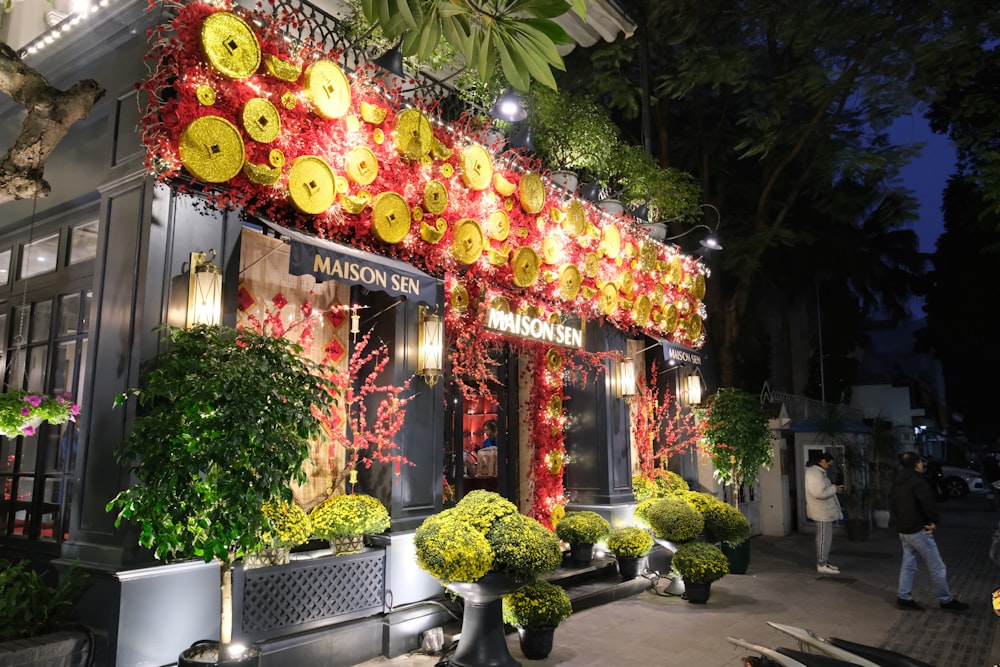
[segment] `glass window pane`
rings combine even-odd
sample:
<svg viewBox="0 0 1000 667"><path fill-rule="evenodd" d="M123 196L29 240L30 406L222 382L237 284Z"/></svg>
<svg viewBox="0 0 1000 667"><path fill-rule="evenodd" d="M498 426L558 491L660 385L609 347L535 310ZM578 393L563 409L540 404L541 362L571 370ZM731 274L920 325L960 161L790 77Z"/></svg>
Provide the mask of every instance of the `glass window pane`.
<svg viewBox="0 0 1000 667"><path fill-rule="evenodd" d="M74 340L57 344L54 352L51 389L52 395L59 395L66 392L72 392L72 385L75 373L76 349L77 344Z"/></svg>
<svg viewBox="0 0 1000 667"><path fill-rule="evenodd" d="M59 337L77 334L79 329L80 303L81 299L79 293L60 295L59 300L56 337Z"/></svg>
<svg viewBox="0 0 1000 667"><path fill-rule="evenodd" d="M12 250L8 249L0 253L0 286L4 286L9 283L10 275L10 266L12 254Z"/></svg>
<svg viewBox="0 0 1000 667"><path fill-rule="evenodd" d="M14 468L16 452L16 438L5 438L0 438L0 471L7 472L13 472Z"/></svg>
<svg viewBox="0 0 1000 667"><path fill-rule="evenodd" d="M45 372L47 364L48 350L47 346L37 346L29 349L28 356L27 385L26 389L42 392L46 392L45 383Z"/></svg>
<svg viewBox="0 0 1000 667"><path fill-rule="evenodd" d="M30 324L30 337L29 342L44 342L48 340L50 335L52 316L52 300L47 300L34 303L34 307L33 318Z"/></svg>
<svg viewBox="0 0 1000 667"><path fill-rule="evenodd" d="M87 339L83 339L80 344L80 362L78 366L78 379L73 399L78 405L82 405L86 402L85 393L86 384L85 381L85 373L88 348L88 343Z"/></svg>
<svg viewBox="0 0 1000 667"><path fill-rule="evenodd" d="M82 321L80 327L81 333L85 333L89 331L90 311L92 295L92 291L87 289L84 293L84 298L81 306L82 310Z"/></svg>
<svg viewBox="0 0 1000 667"><path fill-rule="evenodd" d="M98 221L96 220L72 227L70 233L70 250L69 263L74 264L83 261L95 258L97 253L97 243Z"/></svg>
<svg viewBox="0 0 1000 667"><path fill-rule="evenodd" d="M7 335L7 316L6 311L0 314L0 368L5 368L7 365L7 346L3 342L8 340Z"/></svg>
<svg viewBox="0 0 1000 667"><path fill-rule="evenodd" d="M29 523L31 514L30 510L33 493L33 477L23 477L14 479L14 494L15 516L13 530L13 534L18 535L28 535Z"/></svg>
<svg viewBox="0 0 1000 667"><path fill-rule="evenodd" d="M22 279L54 271L57 265L59 234L57 233L24 245L21 267L19 278Z"/></svg>

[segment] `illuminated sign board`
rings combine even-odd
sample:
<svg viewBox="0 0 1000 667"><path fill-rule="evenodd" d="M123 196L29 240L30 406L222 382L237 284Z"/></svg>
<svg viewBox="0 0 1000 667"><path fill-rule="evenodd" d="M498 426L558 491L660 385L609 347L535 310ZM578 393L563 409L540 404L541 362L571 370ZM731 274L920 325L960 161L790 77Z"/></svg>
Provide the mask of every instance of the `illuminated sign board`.
<svg viewBox="0 0 1000 667"><path fill-rule="evenodd" d="M487 311L486 328L496 332L533 340L559 346L573 348L583 348L583 325L576 326L566 323L554 323L527 315L498 309L491 306Z"/></svg>

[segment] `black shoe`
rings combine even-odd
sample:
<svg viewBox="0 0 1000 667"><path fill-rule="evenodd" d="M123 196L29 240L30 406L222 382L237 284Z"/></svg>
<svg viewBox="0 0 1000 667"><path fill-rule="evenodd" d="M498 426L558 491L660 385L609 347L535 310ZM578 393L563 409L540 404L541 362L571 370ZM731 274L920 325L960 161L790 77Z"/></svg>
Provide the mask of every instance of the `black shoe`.
<svg viewBox="0 0 1000 667"><path fill-rule="evenodd" d="M897 598L897 607L904 610L922 611L924 609L917 603L911 599L907 599Z"/></svg>
<svg viewBox="0 0 1000 667"><path fill-rule="evenodd" d="M969 605L956 599L953 599L946 603L940 603L940 609L951 612L964 612L969 609Z"/></svg>

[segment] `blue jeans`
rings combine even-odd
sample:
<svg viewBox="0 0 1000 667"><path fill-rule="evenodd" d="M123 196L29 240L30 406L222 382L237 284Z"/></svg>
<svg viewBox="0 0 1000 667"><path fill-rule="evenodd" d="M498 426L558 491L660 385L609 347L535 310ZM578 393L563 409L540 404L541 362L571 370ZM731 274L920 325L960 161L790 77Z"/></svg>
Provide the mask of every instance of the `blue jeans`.
<svg viewBox="0 0 1000 667"><path fill-rule="evenodd" d="M953 598L946 579L946 567L940 555L932 534L922 530L915 533L907 534L899 534L903 553L898 584L898 598L911 601L913 581L918 565L917 558L920 558L928 569L934 589L941 603L950 602Z"/></svg>

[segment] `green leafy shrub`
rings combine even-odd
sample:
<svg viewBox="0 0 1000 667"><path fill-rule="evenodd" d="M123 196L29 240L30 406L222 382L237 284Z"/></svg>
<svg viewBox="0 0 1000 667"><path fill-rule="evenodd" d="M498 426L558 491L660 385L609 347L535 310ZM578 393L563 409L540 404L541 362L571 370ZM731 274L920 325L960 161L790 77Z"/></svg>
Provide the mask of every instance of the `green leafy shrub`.
<svg viewBox="0 0 1000 667"><path fill-rule="evenodd" d="M668 497L680 492L689 491L689 485L680 475L672 471L660 468L654 470L654 480L658 490L658 497Z"/></svg>
<svg viewBox="0 0 1000 667"><path fill-rule="evenodd" d="M616 557L633 558L640 558L648 554L654 543L653 539L646 531L636 527L626 527L612 530L609 535L606 542L608 548Z"/></svg>
<svg viewBox="0 0 1000 667"><path fill-rule="evenodd" d="M414 540L418 565L433 576L444 582L470 582L478 580L493 569L494 561L493 551L485 536L471 524L463 520L454 507L425 519L415 532Z"/></svg>
<svg viewBox="0 0 1000 667"><path fill-rule="evenodd" d="M672 556L671 567L677 571L685 581L696 583L709 583L720 579L729 572L728 560L721 550L713 544L701 541L692 541L681 545Z"/></svg>
<svg viewBox="0 0 1000 667"><path fill-rule="evenodd" d="M502 599L502 616L505 623L522 628L535 629L554 627L570 616L572 612L571 600L563 588L544 580L535 580L517 591L506 595Z"/></svg>
<svg viewBox="0 0 1000 667"><path fill-rule="evenodd" d="M710 504L704 513L705 526L704 530L707 541L715 543L725 543L731 546L735 546L745 541L749 536L750 525L746 517L736 508L724 502L717 501Z"/></svg>
<svg viewBox="0 0 1000 667"><path fill-rule="evenodd" d="M537 521L518 513L503 515L496 520L485 536L494 553L494 570L504 572L516 579L528 578L537 572L551 572L558 568L562 561L562 551L555 535Z"/></svg>
<svg viewBox="0 0 1000 667"><path fill-rule="evenodd" d="M76 605L89 584L89 575L73 563L56 586L48 585L41 574L31 569L27 560L12 565L9 561L0 561L0 641L28 638L59 630L73 620Z"/></svg>
<svg viewBox="0 0 1000 667"><path fill-rule="evenodd" d="M379 500L366 494L344 494L328 499L312 510L309 516L312 523L314 536L323 539L331 540L338 537L346 537L365 534L369 535L381 533L387 530L390 525L389 513Z"/></svg>
<svg viewBox="0 0 1000 667"><path fill-rule="evenodd" d="M657 497L658 492L658 488L655 482L643 476L633 476L632 481L632 488L633 494L637 502L649 500Z"/></svg>
<svg viewBox="0 0 1000 667"><path fill-rule="evenodd" d="M675 498L667 498L656 501L648 511L648 519L651 527L657 537L674 542L684 542L698 537L702 533L704 526L704 520L701 514L683 500Z"/></svg>
<svg viewBox="0 0 1000 667"><path fill-rule="evenodd" d="M573 511L567 513L563 519L556 525L556 533L560 539L570 544L596 544L606 537L610 531L610 524L607 519L592 511Z"/></svg>

